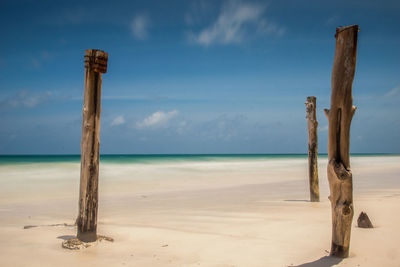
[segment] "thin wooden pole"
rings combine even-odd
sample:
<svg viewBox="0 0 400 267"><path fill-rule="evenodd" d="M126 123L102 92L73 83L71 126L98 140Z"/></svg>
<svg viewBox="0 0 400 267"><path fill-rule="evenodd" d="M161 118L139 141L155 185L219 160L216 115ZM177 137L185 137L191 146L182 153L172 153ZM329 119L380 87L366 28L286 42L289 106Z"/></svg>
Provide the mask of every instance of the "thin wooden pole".
<svg viewBox="0 0 400 267"><path fill-rule="evenodd" d="M318 165L317 161L318 155L318 148L317 131L318 123L316 119L316 96L308 96L306 102L306 115L308 130L308 168L309 176L310 198L310 202L319 202L319 190L318 169Z"/></svg>
<svg viewBox="0 0 400 267"><path fill-rule="evenodd" d="M332 241L330 255L344 258L349 256L349 251L352 219L354 214L353 203L353 196L352 173L350 167L350 157L349 153L350 145L350 127L352 119L357 107L353 106L352 87L356 64L357 38L359 30L359 25L354 25L350 26L336 28L336 47L333 66L332 77L332 89L330 110L324 110L329 121L328 140L328 164L327 171L330 188L330 197L332 213Z"/></svg>
<svg viewBox="0 0 400 267"><path fill-rule="evenodd" d="M100 137L101 88L102 80L102 73L106 73L107 69L108 54L103 51L92 49L88 49L85 55L85 74L84 91L83 114L82 128L81 151L81 164L80 185L79 208L79 212L77 220L77 238L82 241L87 242L92 242L97 240L97 222L98 200L99 153Z"/></svg>

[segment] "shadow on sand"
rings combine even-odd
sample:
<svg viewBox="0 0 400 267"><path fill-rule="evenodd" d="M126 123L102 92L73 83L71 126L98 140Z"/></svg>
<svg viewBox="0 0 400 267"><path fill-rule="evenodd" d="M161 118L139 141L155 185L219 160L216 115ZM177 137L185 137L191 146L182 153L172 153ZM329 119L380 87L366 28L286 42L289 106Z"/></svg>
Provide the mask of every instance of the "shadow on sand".
<svg viewBox="0 0 400 267"><path fill-rule="evenodd" d="M283 201L290 202L310 202L310 200L303 200L289 199L290 200L285 200Z"/></svg>
<svg viewBox="0 0 400 267"><path fill-rule="evenodd" d="M294 266L292 267L330 267L336 265L342 261L344 259L335 257L327 256L325 256L315 261L306 263L300 265Z"/></svg>
<svg viewBox="0 0 400 267"><path fill-rule="evenodd" d="M74 235L64 235L56 237L59 239L66 240L76 238L76 236Z"/></svg>

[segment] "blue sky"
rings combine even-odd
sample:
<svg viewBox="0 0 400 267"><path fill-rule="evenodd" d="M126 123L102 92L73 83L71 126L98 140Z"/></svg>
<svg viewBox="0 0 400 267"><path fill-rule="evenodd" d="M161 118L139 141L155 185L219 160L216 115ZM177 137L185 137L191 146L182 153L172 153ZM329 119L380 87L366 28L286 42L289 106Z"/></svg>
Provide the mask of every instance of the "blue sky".
<svg viewBox="0 0 400 267"><path fill-rule="evenodd" d="M331 74L335 47L334 35L336 26L360 24L356 72L353 87L354 104L358 107L351 129L351 151L357 153L400 153L400 1L189 1L37 1L1 0L0 7L0 154L80 154L80 147L84 68L83 59L85 49L96 48L109 52L108 72L103 75L101 129L101 153L307 153L307 134L304 103L307 96L317 95L319 130L319 152L327 152L327 121L321 110L329 107Z"/></svg>

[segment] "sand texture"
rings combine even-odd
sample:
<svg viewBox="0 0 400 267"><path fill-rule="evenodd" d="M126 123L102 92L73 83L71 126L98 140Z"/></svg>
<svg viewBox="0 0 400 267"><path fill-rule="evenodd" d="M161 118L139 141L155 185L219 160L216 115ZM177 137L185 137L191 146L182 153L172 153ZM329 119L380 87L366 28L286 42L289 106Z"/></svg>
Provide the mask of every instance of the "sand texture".
<svg viewBox="0 0 400 267"><path fill-rule="evenodd" d="M321 203L308 202L309 195L306 159L240 160L209 162L167 162L156 164L122 164L112 163L102 164L100 168L100 195L98 233L113 238L115 242L101 242L82 250L74 251L61 248L62 242L76 235L75 221L78 209L79 163L0 165L0 266L219 266L301 266L305 267L348 266L400 266L400 160L399 156L352 158L355 215L353 221L350 249L350 257L344 260L328 257L331 239L331 215L326 169L326 158L319 158L320 193ZM367 229L357 228L357 218L361 211L366 211L375 228Z"/></svg>

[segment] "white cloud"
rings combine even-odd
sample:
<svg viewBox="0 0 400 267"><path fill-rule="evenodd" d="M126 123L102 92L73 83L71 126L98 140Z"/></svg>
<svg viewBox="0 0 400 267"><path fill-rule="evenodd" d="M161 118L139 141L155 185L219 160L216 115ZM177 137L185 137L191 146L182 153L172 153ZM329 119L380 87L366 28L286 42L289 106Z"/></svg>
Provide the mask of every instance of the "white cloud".
<svg viewBox="0 0 400 267"><path fill-rule="evenodd" d="M125 119L123 115L118 115L120 116L115 117L111 123L110 125L113 126L118 126L124 124L125 124Z"/></svg>
<svg viewBox="0 0 400 267"><path fill-rule="evenodd" d="M190 40L198 44L206 46L217 43L222 44L240 43L249 35L251 31L261 34L274 34L281 35L284 33L284 29L276 24L270 23L263 17L263 14L266 9L265 5L253 3L245 3L237 1L228 1L223 7L216 21L211 25L196 34L191 32L189 35Z"/></svg>
<svg viewBox="0 0 400 267"><path fill-rule="evenodd" d="M14 95L6 99L0 100L0 107L7 108L17 108L22 107L29 108L33 108L44 102L45 102L49 99L52 94L53 93L49 91L37 94L33 94L28 91L24 90L20 91Z"/></svg>
<svg viewBox="0 0 400 267"><path fill-rule="evenodd" d="M173 110L168 112L158 111L154 113L140 122L136 123L137 128L141 129L148 128L156 128L158 127L167 125L168 121L169 121L178 114L178 110Z"/></svg>
<svg viewBox="0 0 400 267"><path fill-rule="evenodd" d="M144 40L148 38L148 29L150 25L150 21L149 17L143 14L138 14L140 15L135 16L131 24L131 29L133 34L136 39L140 40Z"/></svg>
<svg viewBox="0 0 400 267"><path fill-rule="evenodd" d="M384 97L392 97L396 96L400 94L400 86L399 86L397 87L396 87L391 90L384 95Z"/></svg>

